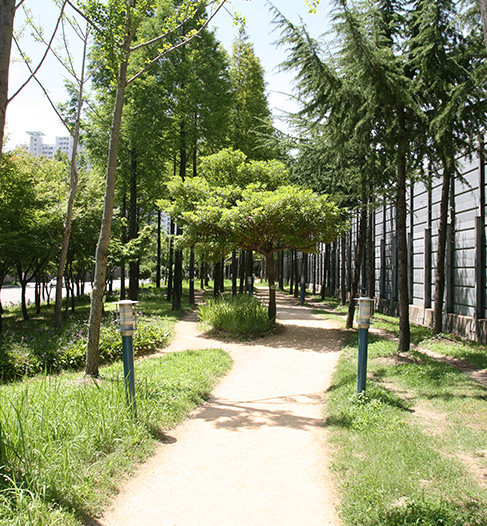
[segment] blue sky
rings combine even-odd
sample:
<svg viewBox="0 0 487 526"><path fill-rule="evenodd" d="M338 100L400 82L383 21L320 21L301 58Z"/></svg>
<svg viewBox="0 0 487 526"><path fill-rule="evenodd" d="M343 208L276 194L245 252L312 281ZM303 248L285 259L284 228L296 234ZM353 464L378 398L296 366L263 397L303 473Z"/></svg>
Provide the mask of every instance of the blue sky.
<svg viewBox="0 0 487 526"><path fill-rule="evenodd" d="M292 75L277 72L277 67L285 57L285 50L276 48L273 43L279 35L272 31L272 18L265 0L232 0L230 7L245 17L249 37L266 72L269 102L274 114L279 114L279 110L290 110L294 108L292 102L284 93L291 93ZM32 80L29 85L12 101L7 110L7 127L6 131L9 136L8 147L29 141L26 131L40 131L45 134L44 142L53 144L55 136L62 136L67 134L38 85ZM276 0L272 3L290 20L297 23L301 17L306 24L312 36L318 37L326 31L329 26L329 0L321 0L316 14L310 14L303 0ZM55 102L63 101L66 97L63 81L65 73L54 58L48 58L39 75ZM56 22L56 9L49 0L26 0L26 5L30 7L37 22L46 28L46 35ZM215 19L214 24L218 38L229 52L234 38L238 30L233 24L231 17L227 12L221 11ZM10 92L18 88L28 75L26 68L21 62L14 60L11 66L10 77ZM34 63L42 54L42 45L34 43L26 34L22 41L22 45ZM70 42L79 63L81 59L81 44L71 37ZM17 17L16 26L20 27L21 17Z"/></svg>

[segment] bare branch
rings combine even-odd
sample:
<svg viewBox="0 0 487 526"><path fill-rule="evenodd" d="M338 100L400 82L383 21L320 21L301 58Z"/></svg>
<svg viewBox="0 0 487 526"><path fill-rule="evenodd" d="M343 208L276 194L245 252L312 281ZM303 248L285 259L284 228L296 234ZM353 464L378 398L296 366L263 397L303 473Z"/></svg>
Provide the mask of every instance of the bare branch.
<svg viewBox="0 0 487 526"><path fill-rule="evenodd" d="M184 46L193 40L200 35L203 30L204 30L217 14L223 6L226 0L224 0L218 7L215 11L195 33L191 35L191 37L175 45L161 53L152 60L146 67L131 78L127 82L127 87L134 81L148 71L154 64L165 56L177 49ZM153 40L155 41L159 40L167 36L167 34ZM142 45L130 51L133 51L143 46Z"/></svg>
<svg viewBox="0 0 487 526"><path fill-rule="evenodd" d="M30 72L31 72L30 79L34 79L40 87L47 99L64 126L65 126L71 136L73 136L73 132L70 127L61 115L58 109L52 100L49 94L43 85L38 79L35 74L28 62L27 58L23 52L16 37L14 35L13 39L20 54Z"/></svg>
<svg viewBox="0 0 487 526"><path fill-rule="evenodd" d="M12 96L8 100L7 104L11 102L32 79L38 71L42 65L50 50L59 26L63 17L64 10L67 0L64 0L62 4L61 11L59 15L58 19L50 40L43 56L37 67L33 70L29 67L31 74L28 78ZM16 41L17 47L19 47L17 42ZM25 61L25 55L24 58Z"/></svg>
<svg viewBox="0 0 487 526"><path fill-rule="evenodd" d="M25 0L20 0L18 4L16 5L14 9L15 11L23 4Z"/></svg>
<svg viewBox="0 0 487 526"><path fill-rule="evenodd" d="M130 52L133 52L141 48L146 47L155 43L165 38L169 35L173 33L183 26L191 17L190 15L174 28L169 31L150 40L142 43L130 49ZM200 30L208 25L208 24L216 15L226 2L226 0L223 0L214 13L210 17L206 23L200 29ZM208 3L210 4L215 3L214 0Z"/></svg>
<svg viewBox="0 0 487 526"><path fill-rule="evenodd" d="M75 5L70 1L72 0L66 0L66 3L88 22L91 26L95 28L96 30L101 32L101 30L97 24L85 14Z"/></svg>

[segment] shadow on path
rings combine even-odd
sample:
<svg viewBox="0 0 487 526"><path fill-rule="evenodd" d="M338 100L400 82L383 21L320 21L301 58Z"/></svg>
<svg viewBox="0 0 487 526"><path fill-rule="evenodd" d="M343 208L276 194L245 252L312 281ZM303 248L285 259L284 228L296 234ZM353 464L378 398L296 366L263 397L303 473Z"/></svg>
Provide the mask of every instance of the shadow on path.
<svg viewBox="0 0 487 526"><path fill-rule="evenodd" d="M299 430L307 430L324 427L324 419L297 415L291 404L321 404L322 394L315 394L291 395L280 397L274 397L266 400L244 401L227 401L223 399L215 398L210 399L209 403L194 418L213 423L215 428L234 431L258 429L262 427L272 427L289 428ZM251 404L263 404L270 407L256 407ZM283 406L280 410L279 405Z"/></svg>

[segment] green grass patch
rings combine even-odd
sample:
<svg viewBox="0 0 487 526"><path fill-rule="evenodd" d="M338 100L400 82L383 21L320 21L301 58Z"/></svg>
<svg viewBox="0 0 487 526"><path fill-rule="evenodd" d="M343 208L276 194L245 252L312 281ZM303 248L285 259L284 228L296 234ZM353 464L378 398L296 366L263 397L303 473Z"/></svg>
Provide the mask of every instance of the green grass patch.
<svg viewBox="0 0 487 526"><path fill-rule="evenodd" d="M485 445L487 441L487 390L460 371L447 364L433 360L418 352L397 354L397 344L369 334L367 394L356 395L358 334L350 333L326 399L325 417L330 433L334 458L333 463L342 496L342 517L345 525L378 526L421 525L476 526L487 525L487 490L483 483L487 468Z"/></svg>
<svg viewBox="0 0 487 526"><path fill-rule="evenodd" d="M267 308L259 302L257 298L242 294L237 294L235 297L230 294L225 294L218 298L209 300L203 305L199 306L199 317L205 326L213 330L230 334L236 336L256 336L262 334L271 328L273 324L269 319L268 315Z"/></svg>
<svg viewBox="0 0 487 526"><path fill-rule="evenodd" d="M216 382L231 366L231 358L221 350L203 350L178 353L136 361L135 367L137 418L126 407L122 365L118 363L102 369L102 381L85 380L78 374L33 379L0 387L0 525L11 526L28 524L36 526L55 525L69 526L83 524L87 518L99 515L122 477L133 469L135 463L144 459L151 453L162 432L174 426L187 416L192 409L205 400Z"/></svg>

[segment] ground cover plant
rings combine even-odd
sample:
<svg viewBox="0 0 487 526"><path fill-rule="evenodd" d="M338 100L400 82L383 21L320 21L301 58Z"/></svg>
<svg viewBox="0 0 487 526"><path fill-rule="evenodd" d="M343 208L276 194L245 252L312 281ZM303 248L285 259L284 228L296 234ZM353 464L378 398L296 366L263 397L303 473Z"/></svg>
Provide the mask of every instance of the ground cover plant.
<svg viewBox="0 0 487 526"><path fill-rule="evenodd" d="M254 336L261 335L272 327L274 323L268 318L267 309L256 297L243 294L238 294L233 297L230 293L226 293L217 298L207 300L205 304L199 306L198 314L200 319L206 327L213 330L227 333L236 336Z"/></svg>
<svg viewBox="0 0 487 526"><path fill-rule="evenodd" d="M487 526L487 488L485 482L487 475L487 389L451 365L434 360L417 351L397 353L397 343L370 333L367 387L365 394L356 395L358 334L354 331L349 334L325 402L325 415L333 452L333 466L342 496L341 511L344 525L377 526L420 525L471 526ZM428 347L434 341L426 328L411 326L412 341ZM396 332L397 320L375 316L373 323ZM464 358L470 354L464 349L471 346L464 342L462 346ZM472 345L473 355L478 352L477 346Z"/></svg>
<svg viewBox="0 0 487 526"><path fill-rule="evenodd" d="M80 370L84 365L86 353L87 325L89 302L88 298L80 302L75 312L70 312L63 324L62 330L55 330L53 323L53 311L44 305L39 315L31 306L30 320L26 322L22 318L20 307L12 306L4 312L4 330L0 337L0 379L5 381L41 373L53 374L65 370ZM151 353L166 346L172 336L172 328L175 323L189 307L186 301L182 311L172 311L170 303L165 301L164 290L153 287L144 287L139 294L140 300L136 307L138 315L138 329L134 336L134 352L135 356ZM100 364L107 364L121 358L122 349L121 338L117 323L115 311L115 303L118 299L117 295L110 295L105 305L105 314L102 322L100 344Z"/></svg>
<svg viewBox="0 0 487 526"><path fill-rule="evenodd" d="M0 525L11 526L28 524L34 526L57 525L68 526L84 524L88 517L98 516L123 474L131 470L136 462L148 456L163 433L185 418L190 411L207 397L217 379L231 367L231 358L221 350L188 351L136 361L135 368L137 413L136 418L127 408L125 397L122 366L119 362L102 369L103 380L84 380L79 373L53 377L39 377L21 382L13 382L0 387Z"/></svg>

